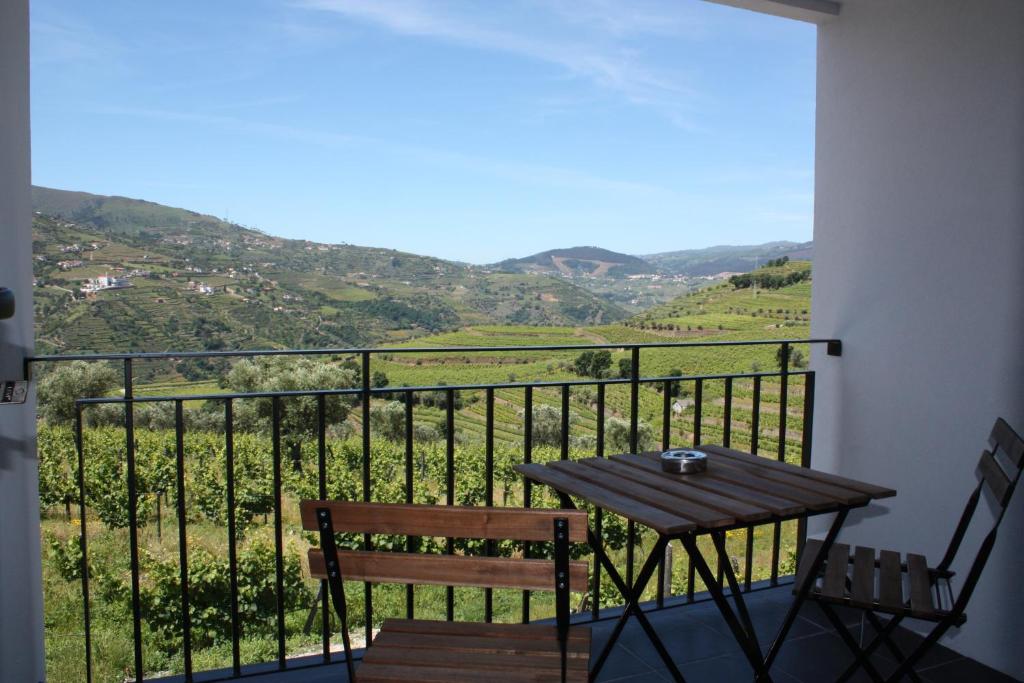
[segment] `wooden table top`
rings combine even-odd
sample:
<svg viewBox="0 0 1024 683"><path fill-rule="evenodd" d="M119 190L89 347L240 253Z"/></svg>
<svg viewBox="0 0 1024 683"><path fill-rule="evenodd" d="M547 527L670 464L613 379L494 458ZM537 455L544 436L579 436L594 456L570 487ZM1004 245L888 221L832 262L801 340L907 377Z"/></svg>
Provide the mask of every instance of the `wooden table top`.
<svg viewBox="0 0 1024 683"><path fill-rule="evenodd" d="M869 501L896 495L894 490L714 445L702 445L697 448L707 454L708 466L706 472L694 474L674 474L661 471L659 452L615 455L608 458L590 458L518 465L515 469L531 480L548 485L560 492L582 498L601 508L614 512L663 534L672 536L806 516L866 505Z"/></svg>

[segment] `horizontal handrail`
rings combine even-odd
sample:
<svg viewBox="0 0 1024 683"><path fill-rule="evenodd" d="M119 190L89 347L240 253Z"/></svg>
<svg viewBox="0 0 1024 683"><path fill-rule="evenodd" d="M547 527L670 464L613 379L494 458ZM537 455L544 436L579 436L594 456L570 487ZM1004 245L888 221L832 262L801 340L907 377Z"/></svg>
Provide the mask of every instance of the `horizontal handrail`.
<svg viewBox="0 0 1024 683"><path fill-rule="evenodd" d="M602 379L473 384L378 387L367 390L360 388L268 391L264 392L229 392L200 394L120 397L97 397L76 399L76 405L142 403L241 399L275 398L353 395L386 395L390 394L445 391L472 391L494 389L553 388L567 386L628 385L634 382L631 378L608 378ZM811 371L802 370L783 372L735 373L649 377L638 378L636 382L641 383L727 379L744 379L808 375Z"/></svg>
<svg viewBox="0 0 1024 683"><path fill-rule="evenodd" d="M320 349L281 349L172 352L141 352L133 353L46 355L26 357L25 363L73 361L159 360L190 358L326 355L397 354L428 353L475 353L525 351L567 351L660 348L686 348L813 344L829 344L831 355L840 355L831 351L840 344L839 340L828 338L810 338L805 339L749 340L736 340L693 342L663 342L503 346L450 346L428 347L363 347Z"/></svg>

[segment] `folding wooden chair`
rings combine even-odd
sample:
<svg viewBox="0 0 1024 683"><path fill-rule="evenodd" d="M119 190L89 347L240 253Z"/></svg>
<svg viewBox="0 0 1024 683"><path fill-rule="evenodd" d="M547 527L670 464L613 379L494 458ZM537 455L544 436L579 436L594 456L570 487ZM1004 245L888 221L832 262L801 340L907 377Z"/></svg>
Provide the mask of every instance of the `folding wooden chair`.
<svg viewBox="0 0 1024 683"><path fill-rule="evenodd" d="M849 545L837 543L833 545L809 599L816 601L857 659L837 680L845 681L862 666L874 681L896 681L904 676L919 681L913 665L952 627L960 627L966 620L965 609L991 552L1008 503L1024 468L1024 440L1000 417L989 435L990 450L983 450L978 468L980 481L970 496L944 556L935 567L931 567L924 556L910 553L903 560L898 552L857 546L851 557ZM984 491L995 503L995 519L967 573L959 593L954 596L950 566L958 552ZM898 625L907 617L935 623L933 630L911 651L905 654L890 637ZM877 635L863 647L846 628L834 610L833 604L862 609ZM884 644L900 663L887 679L880 674L869 656ZM821 543L809 539L801 556L795 585L801 585L801 579ZM877 614L891 615L884 625Z"/></svg>
<svg viewBox="0 0 1024 683"><path fill-rule="evenodd" d="M433 585L552 590L556 598L556 625L477 623L387 619L365 652L358 670L358 683L484 681L585 683L589 677L590 627L569 627L569 591L587 591L587 562L569 560L570 542L587 542L587 514L580 511L387 504L308 500L300 503L304 529L319 531L320 547L308 551L311 576L327 580L330 596L341 623L349 682L357 681L349 639L343 580ZM554 541L554 561L539 559L337 550L334 534L342 532L499 540Z"/></svg>

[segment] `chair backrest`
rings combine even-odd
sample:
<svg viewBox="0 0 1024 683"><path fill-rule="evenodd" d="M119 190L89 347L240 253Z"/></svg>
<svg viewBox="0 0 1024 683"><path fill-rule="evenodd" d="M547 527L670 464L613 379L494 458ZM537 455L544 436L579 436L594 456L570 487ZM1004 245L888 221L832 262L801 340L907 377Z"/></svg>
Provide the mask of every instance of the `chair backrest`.
<svg viewBox="0 0 1024 683"><path fill-rule="evenodd" d="M563 676L565 667L565 649L569 623L569 592L587 591L588 564L584 561L569 561L569 543L587 542L588 520L586 511L345 502L321 500L303 500L300 505L303 528L320 533L320 548L310 548L308 555L312 577L327 580L332 600L342 621L342 632L350 678L354 680L351 651L348 639L343 580L356 580L377 583L424 584L554 591L556 595L557 627L562 651ZM337 550L333 534L340 532L495 540L542 541L554 542L555 560L388 552Z"/></svg>
<svg viewBox="0 0 1024 683"><path fill-rule="evenodd" d="M989 447L982 452L977 468L979 481L968 501L945 555L937 568L942 573L947 573L963 541L983 493L988 491L995 505L995 519L991 529L980 545L978 554L969 569L953 610L962 612L977 582L990 554L1007 507L1024 470L1024 439L1002 418L997 418L988 438Z"/></svg>
<svg viewBox="0 0 1024 683"><path fill-rule="evenodd" d="M587 514L583 511L563 510L439 506L306 500L301 503L303 529L320 531L317 510L329 510L334 533L349 532L494 540L549 541L554 539L554 520L567 520L569 542L587 542ZM345 550L337 552L344 579L384 583L424 584L540 590L555 590L555 569L551 560ZM583 561L569 562L569 588L577 592L587 591L587 563ZM328 579L323 548L311 548L309 552L310 573L316 578Z"/></svg>

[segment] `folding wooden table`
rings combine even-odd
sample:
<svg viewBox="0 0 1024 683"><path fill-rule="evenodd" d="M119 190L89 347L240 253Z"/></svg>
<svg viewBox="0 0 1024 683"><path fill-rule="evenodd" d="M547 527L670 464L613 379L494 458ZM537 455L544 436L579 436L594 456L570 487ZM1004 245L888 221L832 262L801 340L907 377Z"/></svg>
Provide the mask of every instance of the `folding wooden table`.
<svg viewBox="0 0 1024 683"><path fill-rule="evenodd" d="M679 539L754 671L756 681L771 681L769 670L849 511L877 499L896 495L893 490L719 446L703 445L697 448L708 454L708 471L697 474L671 474L661 471L658 453L556 461L519 465L515 469L529 479L557 490L563 507L575 507L571 495L648 527L658 534L658 539L631 586L627 586L591 529L587 538L594 552L625 600L625 606L606 646L594 662L590 680L596 678L631 615L636 618L677 682L684 679L638 603L669 541ZM767 654L763 655L725 548L725 532L733 529L797 519L834 512L836 517L802 578L795 587L795 598ZM697 536L710 535L735 606L735 611L727 600L722 586L698 547Z"/></svg>

